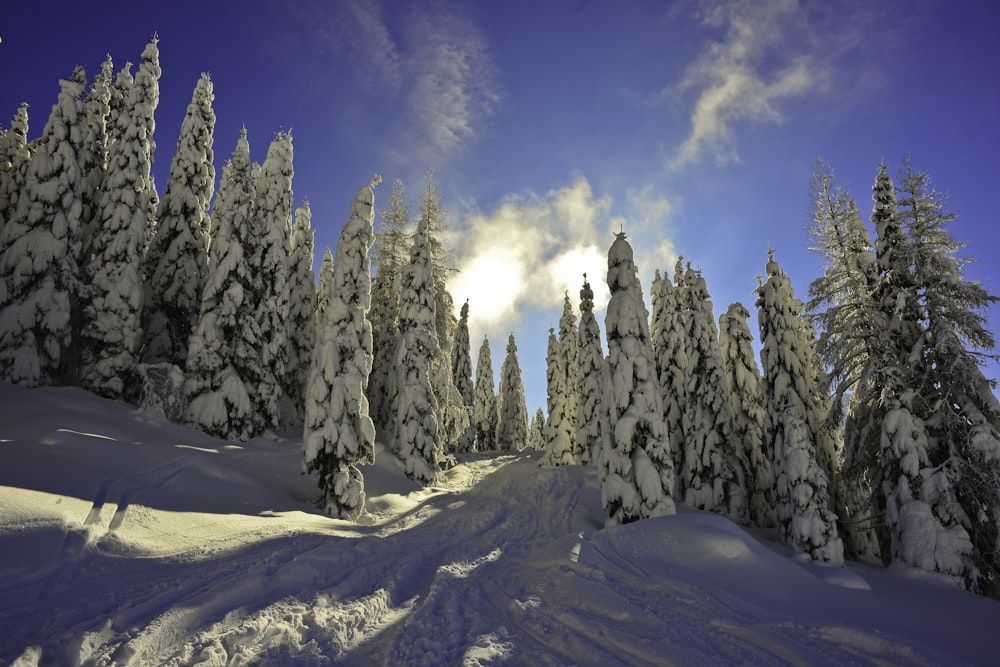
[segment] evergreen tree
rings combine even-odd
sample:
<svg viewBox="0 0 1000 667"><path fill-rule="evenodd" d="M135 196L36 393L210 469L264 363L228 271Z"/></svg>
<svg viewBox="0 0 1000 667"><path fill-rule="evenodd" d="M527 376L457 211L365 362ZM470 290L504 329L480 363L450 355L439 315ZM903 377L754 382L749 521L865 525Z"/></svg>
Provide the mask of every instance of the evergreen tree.
<svg viewBox="0 0 1000 667"><path fill-rule="evenodd" d="M527 441L527 448L536 451L540 451L545 449L545 416L542 408L537 408L536 412L530 422Z"/></svg>
<svg viewBox="0 0 1000 667"><path fill-rule="evenodd" d="M830 511L829 476L819 463L817 442L821 439L817 423L818 390L810 329L802 317L802 306L794 296L790 282L770 250L766 270L768 279L758 290L757 303L762 346L763 388L762 393L776 478L775 489L776 517L783 541L813 558L837 564L843 561L843 547L836 530L836 516Z"/></svg>
<svg viewBox="0 0 1000 667"><path fill-rule="evenodd" d="M772 464L764 450L765 434L765 413L761 403L760 372L754 357L753 340L747 321L751 313L740 303L736 302L730 305L725 313L720 317L719 330L720 346L725 369L733 418L735 442L742 444L745 459L749 465L747 479L750 518L755 525L763 527L773 527L775 523L773 492L774 480Z"/></svg>
<svg viewBox="0 0 1000 667"><path fill-rule="evenodd" d="M581 317L578 338L579 344L577 357L579 366L577 421L577 445L579 464L596 464L599 452L609 445L611 436L607 400L605 396L609 380L607 361L603 353L599 327L593 312L594 293L584 273L584 282L580 294Z"/></svg>
<svg viewBox="0 0 1000 667"><path fill-rule="evenodd" d="M689 297L693 306L689 340L695 352L690 356L696 361L689 369L688 399L692 416L692 427L687 436L687 447L680 475L683 479L685 505L722 514L740 523L748 523L746 472L749 465L736 441L730 394L718 340L713 308L705 280L698 271L688 281L690 285Z"/></svg>
<svg viewBox="0 0 1000 667"><path fill-rule="evenodd" d="M81 244L79 260L81 271L86 272L91 256L91 243L101 226L100 211L101 190L106 176L107 168L109 136L109 124L111 124L111 104L114 76L112 59L109 54L102 64L101 71L93 80L84 104L85 119L84 160L80 194L82 208L81 215ZM79 328L83 325L79 321L75 326Z"/></svg>
<svg viewBox="0 0 1000 667"><path fill-rule="evenodd" d="M31 155L31 150L27 141L28 125L28 103L22 103L12 119L10 128L0 134L0 239L4 236L3 230L15 217L20 193L22 192L27 168ZM0 245L0 258L6 247Z"/></svg>
<svg viewBox="0 0 1000 667"><path fill-rule="evenodd" d="M777 499L777 519L785 543L793 546L797 552L807 555L814 560L826 562L835 566L843 566L843 545L838 535L835 516L827 507L827 477L818 465L809 428L793 406L789 405L784 413L780 429L782 436L776 451L777 461L777 472L775 488Z"/></svg>
<svg viewBox="0 0 1000 667"><path fill-rule="evenodd" d="M549 398L546 454L540 462L544 466L570 465L578 462L576 442L578 390L577 386L579 373L577 360L578 338L572 306L567 292L564 296L564 306L559 325L559 340L555 340L554 335L550 330L549 353L547 367Z"/></svg>
<svg viewBox="0 0 1000 667"><path fill-rule="evenodd" d="M374 186L382 180L376 175L368 186L362 187L352 204L350 216L342 229L322 323L318 329L306 397L303 472L319 472L319 486L323 493L321 504L330 515L355 520L363 513L365 497L363 476L356 465L374 462L375 429L369 415L365 392L372 363L372 329L366 315L371 303L371 285L369 251L374 241Z"/></svg>
<svg viewBox="0 0 1000 667"><path fill-rule="evenodd" d="M473 450L475 437L475 428L472 416L475 393L472 375L471 354L468 325L469 305L467 300L462 307L453 350L453 382L459 393L462 404L465 408L467 414L468 425L458 441L458 451L469 452Z"/></svg>
<svg viewBox="0 0 1000 667"><path fill-rule="evenodd" d="M905 316L897 315L908 303L921 318L912 328L920 332L907 356L895 360L906 385L899 401L924 423L928 438L928 467L919 471L925 483L917 500L929 503L937 520L935 569L955 575L955 566L946 564L964 560L963 582L969 589L994 597L1000 597L1000 405L981 369L979 349L990 353L996 344L982 311L999 300L979 283L963 278L966 261L956 255L967 244L954 240L947 227L957 216L946 210L945 198L935 190L927 174L914 169L908 157L898 175L898 223L905 233L904 243L892 249L897 256L886 262L888 279L910 271L902 290L896 295L896 318L905 321ZM919 528L900 523L901 534L890 537L894 544L921 539L930 541ZM892 486L902 486L903 479L886 470L891 462L883 456L883 490L889 502ZM956 535L960 527L972 542L972 563L966 561L967 547ZM889 329L901 328L905 334L911 327L892 323Z"/></svg>
<svg viewBox="0 0 1000 667"><path fill-rule="evenodd" d="M925 423L913 414L907 403L913 398L911 393L902 399L891 399L883 423L880 452L883 469L881 491L885 499L885 521L890 543L885 555L894 560L899 560L911 566L950 575L963 584L975 578L976 570L973 559L973 545L961 519L960 501L955 496L948 466L931 466L929 456L930 444Z"/></svg>
<svg viewBox="0 0 1000 667"><path fill-rule="evenodd" d="M144 347L141 358L145 364L167 363L185 369L189 335L198 322L208 253L209 207L215 187L215 175L213 146L215 115L212 105L214 98L212 82L208 74L202 74L195 88L182 125L164 196L159 202L156 217L156 231L146 253L144 271Z"/></svg>
<svg viewBox="0 0 1000 667"><path fill-rule="evenodd" d="M159 98L158 81L161 72L158 60L157 40L155 36L141 55L143 60L133 81L128 65L116 78L117 111L109 143L107 172L100 200L101 227L94 240L87 272L88 286L83 318L81 383L86 389L110 398L123 398L126 379L138 360L143 293L141 275L142 257L158 201L151 172L155 149L152 137L155 128L154 114Z"/></svg>
<svg viewBox="0 0 1000 667"><path fill-rule="evenodd" d="M27 164L20 193L7 190L8 213L12 204L16 204L13 216L0 227L0 362L0 379L27 386L45 385L67 378L66 357L73 343L72 314L77 311L80 285L77 263L81 209L79 194L83 163L82 152L84 70L78 66L70 79L60 81L60 93L53 107L39 143ZM12 128L8 156L11 171L5 189L15 185L22 177L14 171L16 162L25 157L20 136L22 128L26 131L26 108L22 106Z"/></svg>
<svg viewBox="0 0 1000 667"><path fill-rule="evenodd" d="M476 451L490 451L496 449L496 439L498 415L497 400L494 391L494 375L488 338L485 335L479 351L476 369L475 392L473 406L473 420L475 429Z"/></svg>
<svg viewBox="0 0 1000 667"><path fill-rule="evenodd" d="M295 210L295 225L291 241L289 303L289 360L286 386L284 392L295 412L294 419L301 422L304 418L304 396L316 338L317 324L316 310L317 292L314 273L312 267L314 260L314 231L311 226L311 210L308 200Z"/></svg>
<svg viewBox="0 0 1000 667"><path fill-rule="evenodd" d="M185 388L189 403L188 420L191 425L219 437L246 441L257 433L251 393L261 375L258 351L260 331L251 299L256 283L245 254L252 228L254 189L247 136L244 127L232 156L223 169L213 210L209 261L197 327L190 337Z"/></svg>
<svg viewBox="0 0 1000 667"><path fill-rule="evenodd" d="M392 184L386 208L380 212L380 230L376 235L373 259L376 269L372 291L372 307L369 315L373 328L373 341L374 361L368 388L371 415L378 431L388 435L394 420L390 398L394 391L391 385L396 375L395 357L399 344L399 309L401 268L408 260L408 239L405 228L409 220L403 185L397 178Z"/></svg>
<svg viewBox="0 0 1000 667"><path fill-rule="evenodd" d="M626 523L640 519L674 513L673 493L674 473L656 380L649 330L648 317L634 263L632 250L623 233L619 233L609 251L608 266L608 282L611 294L606 319L611 384L609 411L613 434L612 442L600 453L598 464L600 472L603 505L612 521Z"/></svg>
<svg viewBox="0 0 1000 667"><path fill-rule="evenodd" d="M441 354L432 359L431 379L438 405L439 435L445 450L450 452L458 450L460 440L468 426L468 414L461 400L461 394L452 381L452 355L457 322L454 313L454 301L447 289L447 282L453 270L448 264L449 260L440 237L447 228L447 213L442 206L442 199L432 172L427 171L419 205L419 219L424 223L431 250L431 261L435 306L435 331Z"/></svg>
<svg viewBox="0 0 1000 667"><path fill-rule="evenodd" d="M395 413L395 422L393 430L393 450L402 461L406 475L422 484L431 484L435 478L443 452L439 434L439 408L433 385L432 367L434 360L441 356L435 329L435 295L431 259L431 244L427 232L427 218L421 217L411 241L410 262L401 270L400 321L400 343L396 358L397 377L394 385L395 393L392 399Z"/></svg>
<svg viewBox="0 0 1000 667"><path fill-rule="evenodd" d="M674 275L675 287L667 275L662 275L652 287L653 323L655 334L653 345L657 378L675 471L682 469L685 438L684 409L687 403L688 358L687 353L687 322L690 316L685 307L686 291L683 285L683 257L678 257ZM683 480L677 478L675 482L675 495L679 496L684 493Z"/></svg>
<svg viewBox="0 0 1000 667"><path fill-rule="evenodd" d="M872 244L854 199L837 183L832 167L818 159L811 180L812 213L808 227L812 250L824 259L824 273L810 285L808 307L813 323L818 328L817 353L827 371L824 375L827 390L833 397L827 422L832 429L847 420L845 436L846 463L844 473L831 481L836 484L837 512L841 519L840 528L846 551L851 557L877 557L879 549L867 515L875 514L871 505L872 482L868 475L868 462L859 455L863 440L872 437L878 427L877 422L858 429L859 417L877 406L869 405L874 397L871 357L881 355L880 337L884 322L873 298L877 275Z"/></svg>
<svg viewBox="0 0 1000 667"><path fill-rule="evenodd" d="M253 303L261 330L259 351L262 376L252 395L260 421L259 428L263 432L279 429L286 374L288 370L289 260L293 197L292 190L292 138L290 133L279 132L271 142L264 162L256 179L256 194L253 217L254 238L250 269L256 280L256 293Z"/></svg>
<svg viewBox="0 0 1000 667"><path fill-rule="evenodd" d="M496 449L504 451L517 451L523 449L527 442L528 416L522 379L514 336L511 334L508 339L505 358L501 368L501 377L497 402L498 408L498 419L496 439Z"/></svg>

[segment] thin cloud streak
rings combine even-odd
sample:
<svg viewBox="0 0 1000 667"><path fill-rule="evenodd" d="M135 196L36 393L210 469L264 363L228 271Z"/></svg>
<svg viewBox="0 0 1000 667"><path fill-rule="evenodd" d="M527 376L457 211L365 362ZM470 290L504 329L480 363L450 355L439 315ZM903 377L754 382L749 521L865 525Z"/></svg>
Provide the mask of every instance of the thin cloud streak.
<svg viewBox="0 0 1000 667"><path fill-rule="evenodd" d="M751 0L733 0L726 2L705 3L701 19L704 24L713 28L725 28L726 34L722 42L710 42L687 69L681 82L664 92L670 97L683 99L694 92L690 134L667 160L668 169L676 171L709 155L721 164L739 161L735 128L742 121L777 123L784 119L777 104L784 99L802 96L815 88L822 76L813 59L804 53L788 56L788 33L802 16L796 0L772 0L764 3Z"/></svg>

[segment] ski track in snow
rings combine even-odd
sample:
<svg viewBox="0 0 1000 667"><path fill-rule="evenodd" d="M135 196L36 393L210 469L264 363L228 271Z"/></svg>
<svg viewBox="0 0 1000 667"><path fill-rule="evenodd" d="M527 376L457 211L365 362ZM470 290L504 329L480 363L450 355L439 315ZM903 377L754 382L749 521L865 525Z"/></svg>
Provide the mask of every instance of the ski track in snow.
<svg viewBox="0 0 1000 667"><path fill-rule="evenodd" d="M971 628L960 618L938 630L966 652L957 656L944 638L924 639L931 620L905 617L908 599L874 597L886 574L873 575L871 586L853 571L841 570L844 587L764 544L721 517L693 512L606 528L595 468L539 468L537 453L466 456L432 488L420 489L405 480L391 460L367 467L369 516L358 525L323 517L308 504L312 477L296 477L302 446L294 440L256 441L236 447L69 389L33 392L2 385L0 398L15 408L0 420L0 661L6 664L173 665L710 665L975 664L978 649L961 632L987 647L1000 615L1000 605L926 582L909 582L968 605L984 629ZM81 451L91 463L47 479L44 468ZM143 447L129 464L120 458L126 447ZM52 438L50 424L63 418L70 425ZM53 456L36 456L43 440Z"/></svg>

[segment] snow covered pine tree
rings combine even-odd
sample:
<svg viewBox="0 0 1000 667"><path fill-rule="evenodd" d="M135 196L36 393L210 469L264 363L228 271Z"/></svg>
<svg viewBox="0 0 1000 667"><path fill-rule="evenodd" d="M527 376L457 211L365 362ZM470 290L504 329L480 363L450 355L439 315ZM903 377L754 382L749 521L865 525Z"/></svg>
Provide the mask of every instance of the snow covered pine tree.
<svg viewBox="0 0 1000 667"><path fill-rule="evenodd" d="M602 502L612 522L622 523L674 513L673 491L674 473L657 385L646 311L630 245L623 232L618 234L608 254L608 283L611 295L606 318L611 384L610 422L614 436L599 456Z"/></svg>
<svg viewBox="0 0 1000 667"><path fill-rule="evenodd" d="M369 250L374 241L374 188L382 179L376 175L369 184L361 188L351 206L351 214L341 231L327 302L318 330L306 395L303 472L319 472L318 484L323 493L320 503L330 515L355 521L363 513L365 498L363 477L356 465L374 462L375 429L368 412L368 402L365 391L372 365L372 329L366 315L371 303L371 284Z"/></svg>
<svg viewBox="0 0 1000 667"><path fill-rule="evenodd" d="M496 449L503 451L518 451L525 447L527 440L528 417L524 390L514 335L512 333L508 339L505 358L501 368L501 376L498 400L497 398L498 419L496 439Z"/></svg>

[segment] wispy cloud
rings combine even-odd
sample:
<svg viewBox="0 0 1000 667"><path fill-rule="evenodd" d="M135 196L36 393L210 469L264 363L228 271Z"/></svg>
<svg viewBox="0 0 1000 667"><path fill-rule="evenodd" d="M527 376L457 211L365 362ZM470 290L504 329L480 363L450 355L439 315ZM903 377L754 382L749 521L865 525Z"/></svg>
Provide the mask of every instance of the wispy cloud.
<svg viewBox="0 0 1000 667"><path fill-rule="evenodd" d="M781 122L783 117L779 107L783 100L804 95L816 87L823 74L814 60L802 50L796 50L794 40L790 39L804 19L796 0L723 0L703 3L698 18L711 29L725 31L722 41L710 41L686 71L681 82L666 91L668 96L686 101L693 98L690 134L669 158L667 166L674 171L707 155L724 164L739 160L735 129L742 122Z"/></svg>
<svg viewBox="0 0 1000 667"><path fill-rule="evenodd" d="M410 24L409 55L411 84L408 101L417 129L423 136L428 148L442 157L450 156L476 137L480 122L492 114L500 98L493 66L483 34L471 19L442 4L436 4L429 8L418 8Z"/></svg>
<svg viewBox="0 0 1000 667"><path fill-rule="evenodd" d="M396 108L395 123L385 129L394 145L389 156L391 161L436 166L458 154L477 138L483 124L493 113L501 97L496 73L484 33L456 2L446 1L413 3L409 8L399 4L384 4L379 0L342 0L329 9L319 8L320 25L311 29L324 38L327 46L350 63L363 89L385 94L380 103Z"/></svg>

